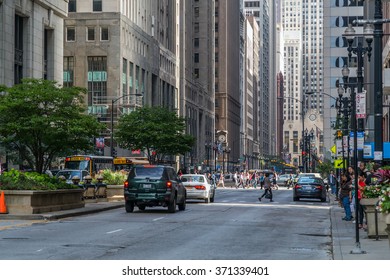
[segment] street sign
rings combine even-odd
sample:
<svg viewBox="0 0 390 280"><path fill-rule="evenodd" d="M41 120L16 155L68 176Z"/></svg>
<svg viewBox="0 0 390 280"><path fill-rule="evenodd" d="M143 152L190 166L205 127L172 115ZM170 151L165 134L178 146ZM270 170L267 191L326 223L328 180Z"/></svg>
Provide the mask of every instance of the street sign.
<svg viewBox="0 0 390 280"><path fill-rule="evenodd" d="M345 162L343 162L343 159L337 159L335 160L334 161L334 168L339 169L343 169L345 165Z"/></svg>
<svg viewBox="0 0 390 280"><path fill-rule="evenodd" d="M336 154L337 150L336 145L333 145L330 149L330 151L334 154Z"/></svg>
<svg viewBox="0 0 390 280"><path fill-rule="evenodd" d="M366 117L366 92L365 90L361 93L357 93L356 96L356 118L359 119L365 119Z"/></svg>

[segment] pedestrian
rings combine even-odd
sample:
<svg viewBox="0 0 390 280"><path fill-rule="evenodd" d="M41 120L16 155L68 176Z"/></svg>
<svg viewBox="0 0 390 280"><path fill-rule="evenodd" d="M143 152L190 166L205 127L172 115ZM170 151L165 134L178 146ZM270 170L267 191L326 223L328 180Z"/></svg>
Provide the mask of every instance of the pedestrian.
<svg viewBox="0 0 390 280"><path fill-rule="evenodd" d="M275 173L277 172L273 173L272 182L272 187L277 190L278 189L277 180L277 173Z"/></svg>
<svg viewBox="0 0 390 280"><path fill-rule="evenodd" d="M266 196L268 197L265 197L270 199L270 202L274 202L273 201L272 197L273 199L272 191L271 182L269 178L269 173L265 173L264 184L264 190L265 190L262 196L261 195L258 199L261 203L261 199L265 196Z"/></svg>
<svg viewBox="0 0 390 280"><path fill-rule="evenodd" d="M222 187L225 188L224 181L224 176L222 171L220 174L220 176L216 187L218 188L220 184L221 185L222 183Z"/></svg>
<svg viewBox="0 0 390 280"><path fill-rule="evenodd" d="M264 174L262 173L260 173L260 179L259 177L260 185L260 189L263 189L264 185Z"/></svg>
<svg viewBox="0 0 390 280"><path fill-rule="evenodd" d="M330 186L331 190L331 194L335 195L336 193L336 180L337 180L335 175L334 174L333 170L331 170L328 178L328 182Z"/></svg>
<svg viewBox="0 0 390 280"><path fill-rule="evenodd" d="M235 187L238 188L239 182L239 175L237 171L236 171L233 176L235 183Z"/></svg>
<svg viewBox="0 0 390 280"><path fill-rule="evenodd" d="M345 216L341 219L347 221L352 221L351 202L352 198L351 193L351 178L348 173L343 173L341 177L341 184L339 198L342 203L345 212Z"/></svg>
<svg viewBox="0 0 390 280"><path fill-rule="evenodd" d="M359 175L359 179L358 184L359 188L358 189L358 197L359 203L358 212L359 218L358 216L359 223L359 227L360 229L364 229L365 227L364 222L363 224L364 218L364 209L362 205L360 203L361 198L362 200L362 196L365 186L366 186L365 182L366 178L366 173L363 171L361 171Z"/></svg>

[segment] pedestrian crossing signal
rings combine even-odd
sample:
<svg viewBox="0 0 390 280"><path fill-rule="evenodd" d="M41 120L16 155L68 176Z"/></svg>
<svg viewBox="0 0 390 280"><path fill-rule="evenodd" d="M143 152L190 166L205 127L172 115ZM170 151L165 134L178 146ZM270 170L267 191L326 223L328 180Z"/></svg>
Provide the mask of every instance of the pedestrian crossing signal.
<svg viewBox="0 0 390 280"><path fill-rule="evenodd" d="M340 130L338 130L337 133L337 137L342 137L343 135L342 131Z"/></svg>

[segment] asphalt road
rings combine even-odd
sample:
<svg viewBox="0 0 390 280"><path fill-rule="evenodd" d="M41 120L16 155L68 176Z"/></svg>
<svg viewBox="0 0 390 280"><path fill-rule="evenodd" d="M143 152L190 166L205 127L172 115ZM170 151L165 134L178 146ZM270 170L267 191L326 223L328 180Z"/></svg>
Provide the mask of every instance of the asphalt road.
<svg viewBox="0 0 390 280"><path fill-rule="evenodd" d="M148 208L144 211L140 211L136 208L134 213L127 213L122 208L94 214L47 222L29 223L22 226L14 225L0 231L0 259L15 260L124 260L132 259L161 260L179 259L184 260L198 259L267 260L332 260L332 251L330 221L330 206L328 202L324 203L314 200L293 202L291 190L281 188L273 193L275 202L271 203L266 199L261 203L257 200L260 190L217 189L215 203L206 204L200 201L191 201L187 203L187 210L170 214L163 208Z"/></svg>

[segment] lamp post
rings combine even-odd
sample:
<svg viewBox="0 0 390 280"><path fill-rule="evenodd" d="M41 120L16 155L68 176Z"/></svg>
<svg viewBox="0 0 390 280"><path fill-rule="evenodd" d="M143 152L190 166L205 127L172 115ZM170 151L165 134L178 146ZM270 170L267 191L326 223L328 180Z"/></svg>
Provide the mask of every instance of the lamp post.
<svg viewBox="0 0 390 280"><path fill-rule="evenodd" d="M358 40L358 43L356 47L353 47L353 43L355 39L359 39L359 37L355 37L356 33L354 28L350 25L345 31L345 37L348 43L348 49L347 47L348 52L349 62L351 61L352 53L356 54L357 60L357 93L360 94L363 92L363 58L366 54L369 62L370 60L372 48L371 46L373 39L373 28L371 24L367 24L364 28L364 35L367 43L367 47L363 47L361 40ZM364 122L365 116L356 116L360 118L354 121L357 121L357 130L364 133ZM358 152L358 161L363 161L363 151L361 148ZM353 136L357 138L357 135ZM354 100L355 104L356 106L356 102ZM365 106L365 104L362 105Z"/></svg>
<svg viewBox="0 0 390 280"><path fill-rule="evenodd" d="M111 102L111 129L110 142L111 140L110 147L110 155L113 156L114 156L114 151L113 138L114 130L113 132L114 126L114 104L119 100L126 97L131 96L136 96L141 97L144 95L136 93L138 94L129 94L123 95L115 99L112 99Z"/></svg>
<svg viewBox="0 0 390 280"><path fill-rule="evenodd" d="M227 155L227 173L229 173L229 155L231 151L231 149L227 147L226 146L225 152Z"/></svg>
<svg viewBox="0 0 390 280"><path fill-rule="evenodd" d="M359 188L358 183L358 173L357 175L358 167L357 141L357 131L356 108L356 97L355 88L350 85L351 90L350 93L350 102L352 103L351 118L351 126L353 130L354 137L353 154L353 168L355 172L354 180L355 200L355 217L356 221L355 228L355 248L350 253L356 254L360 254L364 253L361 248L359 237L359 228L358 224L359 216L359 207L358 192ZM342 72L344 81L348 80L349 69L346 67L344 67ZM344 109L347 110L345 103L344 105Z"/></svg>
<svg viewBox="0 0 390 280"><path fill-rule="evenodd" d="M206 142L205 145L207 160L207 170L209 173L210 169L210 151L212 146L211 142Z"/></svg>

